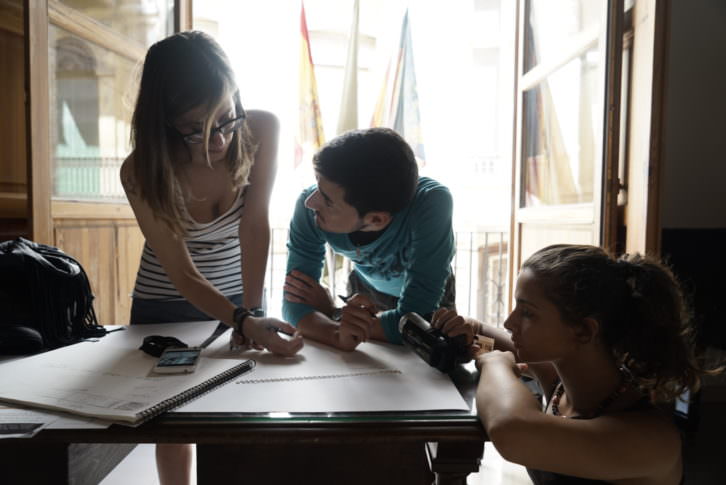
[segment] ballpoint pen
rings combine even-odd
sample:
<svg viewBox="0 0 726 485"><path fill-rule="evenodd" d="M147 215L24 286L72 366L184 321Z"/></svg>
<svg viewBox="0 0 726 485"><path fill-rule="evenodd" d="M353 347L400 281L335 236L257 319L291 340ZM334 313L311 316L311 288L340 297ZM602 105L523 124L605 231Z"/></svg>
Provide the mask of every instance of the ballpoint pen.
<svg viewBox="0 0 726 485"><path fill-rule="evenodd" d="M373 307L366 305L360 305L360 308L362 308L368 311L371 315L372 316L376 316L376 312L374 311L375 307L374 305ZM353 294L347 296L341 295L339 293L338 297L345 303L349 303L347 302L355 295Z"/></svg>
<svg viewBox="0 0 726 485"><path fill-rule="evenodd" d="M266 326L267 331L272 331L288 336L294 336L294 333L291 333L283 329L270 324Z"/></svg>
<svg viewBox="0 0 726 485"><path fill-rule="evenodd" d="M338 295L338 296L343 302L347 304L349 300L353 297L353 294L346 296L339 294ZM361 340L358 337L354 335L353 338L357 341ZM339 313L338 320L340 320L340 313ZM337 311L340 312L340 309L337 309Z"/></svg>

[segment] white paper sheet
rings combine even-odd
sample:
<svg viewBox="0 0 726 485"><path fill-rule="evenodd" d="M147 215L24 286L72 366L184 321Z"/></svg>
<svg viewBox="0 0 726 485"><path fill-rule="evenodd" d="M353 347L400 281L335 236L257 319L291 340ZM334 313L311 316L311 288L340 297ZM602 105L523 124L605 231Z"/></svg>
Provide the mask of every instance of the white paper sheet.
<svg viewBox="0 0 726 485"><path fill-rule="evenodd" d="M207 356L214 358L229 358L235 355L257 361L255 370L237 379L232 383L180 408L175 412L350 412L468 410L468 406L448 377L429 366L407 348L379 342L362 343L354 352L344 352L306 339L305 346L299 354L291 358L282 358L266 352L249 351L243 352L230 351L225 341L216 342L209 347Z"/></svg>
<svg viewBox="0 0 726 485"><path fill-rule="evenodd" d="M28 438L33 436L47 425L46 417L42 416L42 413L38 413L21 409L5 408L0 408L0 439L15 438Z"/></svg>
<svg viewBox="0 0 726 485"><path fill-rule="evenodd" d="M110 423L94 419L29 409L6 406L0 405L0 439L15 437L32 437L42 429L86 429L107 428ZM12 434L13 425L17 425L18 433ZM32 425L23 432L23 425Z"/></svg>

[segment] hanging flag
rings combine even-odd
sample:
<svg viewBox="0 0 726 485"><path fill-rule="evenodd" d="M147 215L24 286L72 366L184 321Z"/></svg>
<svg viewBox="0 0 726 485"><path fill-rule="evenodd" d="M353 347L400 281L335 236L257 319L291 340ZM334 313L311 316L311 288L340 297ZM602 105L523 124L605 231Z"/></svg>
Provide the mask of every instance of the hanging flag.
<svg viewBox="0 0 726 485"><path fill-rule="evenodd" d="M389 62L384 79L372 116L370 127L386 127L390 125L388 123L390 111L391 89L390 76L391 62Z"/></svg>
<svg viewBox="0 0 726 485"><path fill-rule="evenodd" d="M314 70L305 13L304 5L301 1L301 8L300 27L301 31L300 56L299 101L299 127L295 142L295 156L294 167L298 168L304 160L309 160L312 156L324 143L324 135Z"/></svg>
<svg viewBox="0 0 726 485"><path fill-rule="evenodd" d="M524 189L527 206L571 204L581 202L570 160L564 141L548 80L544 80L535 87L523 92L523 157L525 165ZM525 29L526 47L536 61L537 50L533 40L532 27L526 22ZM591 119L589 111L581 112L581 127L587 127ZM581 144L581 156L588 147L587 141Z"/></svg>
<svg viewBox="0 0 726 485"><path fill-rule="evenodd" d="M411 36L408 11L406 11L403 22L398 55L396 60L392 83L390 82L391 64L387 70L383 87L379 95L370 126L386 126L394 129L410 144L419 161L423 166L425 159L425 155L420 115Z"/></svg>
<svg viewBox="0 0 726 485"><path fill-rule="evenodd" d="M348 44L348 48L340 110L338 119L337 134L340 134L346 131L358 128L358 89L357 85L358 71L359 20L359 0L354 0L353 13L353 17Z"/></svg>

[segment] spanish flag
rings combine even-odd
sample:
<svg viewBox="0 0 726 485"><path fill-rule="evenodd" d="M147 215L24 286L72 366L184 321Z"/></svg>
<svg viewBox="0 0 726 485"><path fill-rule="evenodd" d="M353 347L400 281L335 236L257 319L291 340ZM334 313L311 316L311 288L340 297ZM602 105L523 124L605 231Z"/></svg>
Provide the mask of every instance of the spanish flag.
<svg viewBox="0 0 726 485"><path fill-rule="evenodd" d="M300 57L299 110L299 127L295 142L295 155L294 168L300 166L303 161L310 160L312 156L324 143L324 135L314 70L314 65L312 59L304 6L301 1L300 32L301 30Z"/></svg>

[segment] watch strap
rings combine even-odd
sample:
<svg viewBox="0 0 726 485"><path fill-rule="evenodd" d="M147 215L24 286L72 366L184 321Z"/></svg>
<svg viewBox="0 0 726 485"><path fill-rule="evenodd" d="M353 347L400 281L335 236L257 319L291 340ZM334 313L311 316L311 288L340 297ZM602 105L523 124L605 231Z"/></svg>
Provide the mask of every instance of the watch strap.
<svg viewBox="0 0 726 485"><path fill-rule="evenodd" d="M243 325L246 318L253 315L250 311L244 307L240 306L235 309L233 313L233 317L234 327L235 332L245 339L247 339L243 331Z"/></svg>

